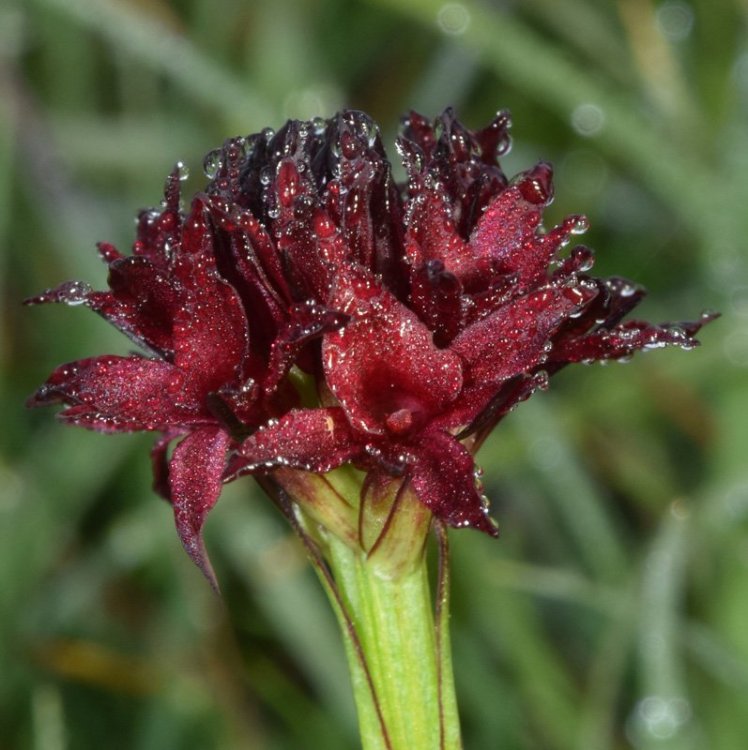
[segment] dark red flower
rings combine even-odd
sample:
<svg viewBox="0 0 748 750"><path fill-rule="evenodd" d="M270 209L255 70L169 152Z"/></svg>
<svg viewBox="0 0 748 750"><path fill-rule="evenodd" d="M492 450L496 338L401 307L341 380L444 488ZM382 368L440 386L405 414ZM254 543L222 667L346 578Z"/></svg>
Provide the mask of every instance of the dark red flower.
<svg viewBox="0 0 748 750"><path fill-rule="evenodd" d="M372 274L359 268L338 272L329 304L351 317L345 328L324 335L322 354L325 381L339 405L327 408L322 416L319 409L297 410L244 441L230 470L235 475L281 465L322 472L350 459L371 471L406 477L423 503L436 515L454 526L472 526L495 534L495 524L486 516L487 506L476 484L473 457L456 436L485 411L508 382L520 379L526 388L515 389L502 405L505 411L540 383L535 370L547 357L547 344L563 321L580 312L598 291L589 283L548 283L541 290L522 296L468 327L447 347L438 349L428 328L415 314L378 283ZM323 437L307 438L322 425Z"/></svg>
<svg viewBox="0 0 748 750"><path fill-rule="evenodd" d="M544 162L509 181L497 161L509 146L509 116L502 112L486 128L472 132L448 110L433 124L414 112L405 119L398 145L407 173L406 185L395 184L376 125L363 113L346 111L326 121L290 122L278 130L230 140L206 157L208 184L185 217L179 210L179 172L169 177L163 211L142 212L132 257L123 257L109 244L99 248L109 267L109 292L95 292L78 283L66 284L31 301L82 303L98 312L147 350L147 356L93 358L58 367L29 403L64 402L63 420L103 431L153 430L163 433L153 450L156 484L172 501L180 535L191 556L209 573L199 534L206 514L216 501L222 482L247 473L326 472L348 461L369 473L361 492L378 492L394 479L411 488L432 514L454 526L470 526L496 534L478 483L473 454L487 433L513 406L547 384L548 376L571 362L624 358L639 350L675 344L689 349L709 315L694 323L656 325L623 319L643 297L642 290L619 278L592 278L593 252L580 245L561 255L573 236L586 230L586 218L574 215L545 232L542 213L553 197L552 168ZM173 439L182 439L167 462L167 449Z"/></svg>
<svg viewBox="0 0 748 750"><path fill-rule="evenodd" d="M162 431L152 453L155 488L172 502L180 538L190 555L214 582L203 547L200 533L205 517L220 495L227 451L255 427L297 403L296 393L282 383L298 352L308 340L343 322L344 318L311 303L287 305L271 330L262 331L271 344L263 350L251 346L248 313L237 291L217 272L219 234L213 209L206 195L197 195L187 216L180 213L179 173L176 169L167 181L164 210L141 212L132 257L123 257L113 246L101 244L100 252L109 269L109 292L95 292L79 282L67 283L27 301L31 303L58 302L87 305L149 351L149 356L100 356L59 366L28 402L32 406L61 402L68 406L58 415L63 421L103 432ZM183 438L168 461L167 450L175 438Z"/></svg>

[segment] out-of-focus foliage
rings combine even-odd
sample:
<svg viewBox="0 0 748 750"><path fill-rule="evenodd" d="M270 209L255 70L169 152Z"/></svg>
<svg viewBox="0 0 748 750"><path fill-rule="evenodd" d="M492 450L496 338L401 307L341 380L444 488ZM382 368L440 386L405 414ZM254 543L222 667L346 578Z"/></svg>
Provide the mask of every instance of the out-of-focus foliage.
<svg viewBox="0 0 748 750"><path fill-rule="evenodd" d="M3 427L0 446L0 747L42 750L217 748L342 750L356 746L355 719L335 623L297 544L249 479L230 486L208 523L207 540L226 593L222 606L179 546L168 508L149 491L148 436L105 437L56 425L50 412L25 413L22 400L58 363L101 352L125 353L129 345L89 312L49 307L23 310L19 300L68 278L104 284L93 243L102 239L129 246L135 209L159 202L162 179L178 158L192 166L191 190L201 184L200 156L227 137L352 105L368 111L393 135L398 116L411 107L433 116L449 103L474 127L505 106L515 114L515 147L505 164L511 173L547 157L557 168L557 199L550 218L584 210L593 224L586 241L598 250L598 270L630 276L651 290L642 317L683 319L711 306L725 315L702 333L703 349L641 355L625 366L570 368L502 424L481 454L487 489L504 532L498 542L469 531L453 533L455 664L467 750L744 750L748 729L748 251L748 4L740 0L544 0L457 2L434 0L6 0L0 6L0 211Z"/></svg>

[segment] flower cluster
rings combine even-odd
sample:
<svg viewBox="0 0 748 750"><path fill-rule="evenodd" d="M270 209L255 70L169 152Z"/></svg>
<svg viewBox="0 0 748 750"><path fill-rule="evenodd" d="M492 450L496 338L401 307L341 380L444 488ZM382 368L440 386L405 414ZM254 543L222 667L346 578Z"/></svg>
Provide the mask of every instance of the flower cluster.
<svg viewBox="0 0 748 750"><path fill-rule="evenodd" d="M98 245L109 270L108 291L96 292L80 282L66 283L29 301L86 304L142 347L144 355L94 357L59 366L30 400L31 405L62 402L61 420L104 432L145 430L160 433L152 452L155 486L173 505L178 531L188 553L210 576L200 530L225 481L249 473L327 472L347 462L366 473L362 495L390 487L409 488L430 513L450 525L497 533L476 477L473 454L489 430L519 402L547 384L548 377L570 362L625 358L638 350L673 344L686 348L695 345L694 335L709 317L690 323L656 325L622 318L642 299L643 290L622 279L592 277L593 253L582 245L560 253L588 224L577 214L546 231L541 215L553 198L552 168L544 162L508 181L497 159L509 149L509 116L502 112L483 130L469 130L447 109L434 123L413 112L404 118L397 148L408 176L404 185L395 183L376 125L361 112L344 111L328 120L290 121L279 130L231 139L205 158L208 184L185 212L180 203L180 166L168 177L161 209L141 212L132 254L126 257L109 244Z"/></svg>

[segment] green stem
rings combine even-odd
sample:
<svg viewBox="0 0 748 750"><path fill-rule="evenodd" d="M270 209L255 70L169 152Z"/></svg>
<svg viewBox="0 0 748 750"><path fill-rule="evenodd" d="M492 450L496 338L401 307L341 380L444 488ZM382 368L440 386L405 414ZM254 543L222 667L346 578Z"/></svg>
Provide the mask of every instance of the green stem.
<svg viewBox="0 0 748 750"><path fill-rule="evenodd" d="M446 577L441 575L439 621L435 621L424 554L411 570L395 579L384 577L367 561L365 555L334 538L326 542L327 559L334 579L334 592L328 578L326 585L343 632L359 718L363 750L458 750L461 746L446 622Z"/></svg>
<svg viewBox="0 0 748 750"><path fill-rule="evenodd" d="M274 476L256 478L297 532L333 607L343 635L358 715L363 750L458 750L462 749L449 643L449 564L446 528L429 514L407 486L396 482L372 494L359 506L359 533L353 538L348 513L362 496L360 478L339 469L326 475L324 483L310 482L307 472L276 472ZM431 525L436 529L439 555L436 607L432 607L425 543ZM340 514L319 511L330 505L340 508Z"/></svg>

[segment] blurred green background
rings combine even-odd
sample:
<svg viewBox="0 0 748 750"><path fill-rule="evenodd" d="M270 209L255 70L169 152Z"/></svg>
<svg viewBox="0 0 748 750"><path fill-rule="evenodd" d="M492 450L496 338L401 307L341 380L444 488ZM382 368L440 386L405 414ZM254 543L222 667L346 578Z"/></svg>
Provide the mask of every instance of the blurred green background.
<svg viewBox="0 0 748 750"><path fill-rule="evenodd" d="M466 2L374 0L3 0L0 4L0 216L2 404L0 475L0 747L40 750L219 748L342 750L357 747L354 713L335 623L293 537L248 479L230 486L207 524L208 545L226 592L225 606L218 602L179 546L168 507L150 492L147 435L105 437L55 424L51 411L25 412L22 401L56 364L87 355L128 351L128 343L88 310L20 307L20 299L66 279L81 278L101 287L106 276L93 247L99 239L130 246L136 209L158 203L164 176L178 158L192 167L189 190L201 186L201 156L227 137L352 106L366 110L380 122L391 146L399 115L412 107L432 116L451 103L472 127L486 123L499 107L513 110L515 146L504 164L511 174L545 157L557 166L557 200L547 214L548 224L571 212L587 212L600 274L625 274L651 290L641 315L656 320L695 318L703 308L719 308L724 317L702 333L702 349L643 354L627 365L569 368L503 423L481 453L487 489L504 533L498 542L469 531L453 533L455 666L467 750L744 750L748 741L748 262L748 49L746 0L541 0Z"/></svg>

